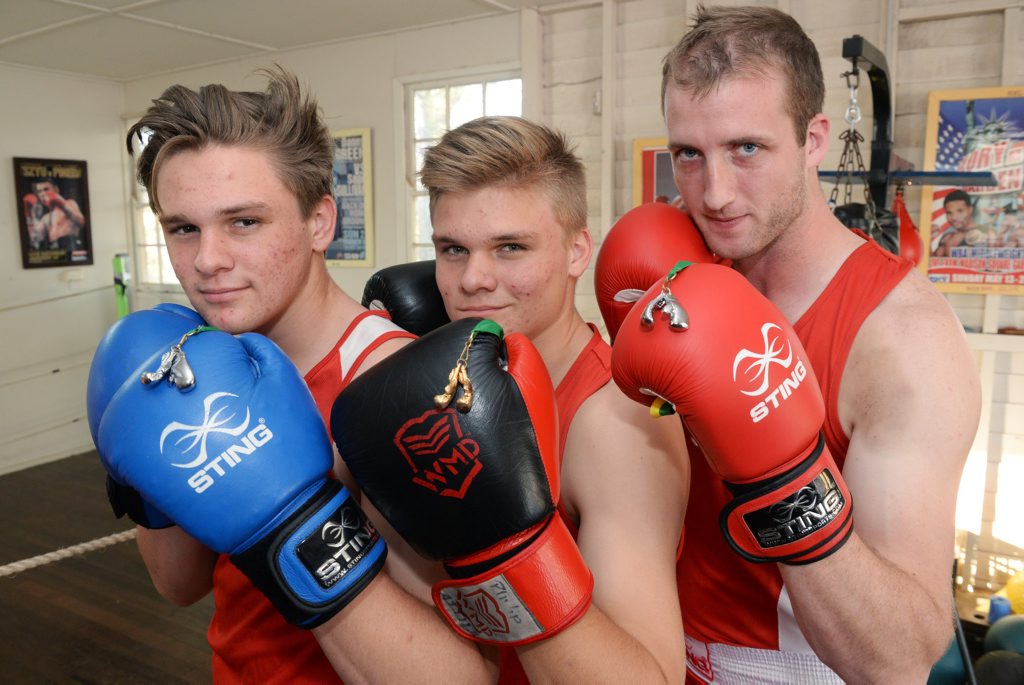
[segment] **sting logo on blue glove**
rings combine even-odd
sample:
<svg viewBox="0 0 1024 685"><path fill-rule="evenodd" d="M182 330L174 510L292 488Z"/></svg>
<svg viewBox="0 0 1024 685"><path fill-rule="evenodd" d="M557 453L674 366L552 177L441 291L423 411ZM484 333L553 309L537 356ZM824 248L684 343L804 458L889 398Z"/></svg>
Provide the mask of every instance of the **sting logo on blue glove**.
<svg viewBox="0 0 1024 685"><path fill-rule="evenodd" d="M229 426L241 410L232 411L231 405L226 401L217 402L223 398L238 398L236 394L225 392L214 392L204 398L203 403L204 417L198 425L177 421L173 421L166 425L160 436L160 451L178 449L183 456L188 456L198 445L198 452L194 459L180 463L172 462L173 466L185 469L200 468L187 481L196 493L203 492L215 483L215 479L227 475L224 467L233 468L241 462L243 457L250 455L273 438L273 433L262 418L254 428L249 429L251 417L249 407L245 406L245 415L235 426ZM207 440L213 434L221 434L233 437L244 436L238 441L228 445L216 457L208 461ZM169 445L167 439L176 433L183 434Z"/></svg>
<svg viewBox="0 0 1024 685"><path fill-rule="evenodd" d="M346 500L322 525L318 535L311 535L298 545L296 552L299 558L310 569L314 568L317 581L324 589L329 588L344 577L374 550L374 546L380 539L380 535L356 504L350 500Z"/></svg>

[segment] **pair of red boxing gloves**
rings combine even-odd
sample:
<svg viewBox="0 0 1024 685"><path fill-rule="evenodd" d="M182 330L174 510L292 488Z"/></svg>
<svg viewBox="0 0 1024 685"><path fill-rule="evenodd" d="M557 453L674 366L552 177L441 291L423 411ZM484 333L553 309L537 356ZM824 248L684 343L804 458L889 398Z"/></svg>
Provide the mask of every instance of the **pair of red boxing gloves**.
<svg viewBox="0 0 1024 685"><path fill-rule="evenodd" d="M720 476L733 497L720 514L720 528L732 548L747 561L798 564L818 561L841 547L852 533L852 498L823 438L824 400L805 350L783 314L742 276L710 252L689 216L668 204L652 203L632 209L616 223L604 240L596 266L597 297L613 346L612 370L615 381L630 398L650 406L654 415L678 414L692 441L697 444L713 471Z"/></svg>

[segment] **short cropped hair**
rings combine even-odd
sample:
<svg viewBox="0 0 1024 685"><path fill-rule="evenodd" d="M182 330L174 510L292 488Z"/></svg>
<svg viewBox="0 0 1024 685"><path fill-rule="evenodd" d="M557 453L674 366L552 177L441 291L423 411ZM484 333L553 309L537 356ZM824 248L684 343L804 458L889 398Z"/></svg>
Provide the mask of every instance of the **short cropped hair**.
<svg viewBox="0 0 1024 685"><path fill-rule="evenodd" d="M970 207L971 203L971 197L967 192L961 189L955 189L946 195L943 199L943 205L945 208L949 204L955 201L961 201Z"/></svg>
<svg viewBox="0 0 1024 685"><path fill-rule="evenodd" d="M431 218L439 200L444 194L470 191L492 186L542 189L550 200L556 218L568 235L587 227L586 187L584 166L562 133L519 117L492 116L478 118L447 132L436 145L426 150L420 174L421 183L428 189Z"/></svg>
<svg viewBox="0 0 1024 685"><path fill-rule="evenodd" d="M787 110L792 120L798 143L802 146L806 139L807 126L813 117L823 111L825 88L819 54L814 44L795 19L783 12L769 7L706 7L698 5L691 28L663 60L663 76L661 90L661 106L664 114L667 89L670 83L692 92L699 98L706 97L723 79L734 76L764 76L769 69L777 68L785 79L787 91Z"/></svg>
<svg viewBox="0 0 1024 685"><path fill-rule="evenodd" d="M280 180L297 197L302 215L308 218L317 202L324 196L332 196L333 141L314 99L303 94L296 76L279 67L261 72L269 78L265 92L232 91L220 84L204 85L196 91L181 85L174 85L165 90L127 134L128 153L134 154L133 140L150 135L149 141L137 156L137 178L148 192L152 209L160 215L160 204L155 185L161 166L169 158L182 151L197 151L211 145L242 146L267 152Z"/></svg>

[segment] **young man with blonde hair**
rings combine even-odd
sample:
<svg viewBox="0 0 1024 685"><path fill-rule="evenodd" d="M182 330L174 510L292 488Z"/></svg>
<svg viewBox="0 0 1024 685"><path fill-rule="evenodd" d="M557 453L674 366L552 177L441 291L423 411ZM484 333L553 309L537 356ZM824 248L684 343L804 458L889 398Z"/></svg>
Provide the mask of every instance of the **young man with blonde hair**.
<svg viewBox="0 0 1024 685"><path fill-rule="evenodd" d="M491 319L509 333L523 334L533 343L554 386L561 490L552 525L572 532L571 544L593 575L593 601L570 621L538 640L483 650L499 665L498 682L678 682L683 675L684 651L674 572L689 481L680 426L651 424L641 406L630 402L610 381L610 349L593 325L586 323L575 306L575 289L592 256L592 239L588 228L584 168L561 133L518 117L482 117L451 130L425 154L420 176L429 193L436 261L431 270L412 263L382 270L369 284L363 300L391 303L395 321L403 321L411 308L419 319ZM417 577L431 579L410 550L392 545L392 576L412 588ZM422 317L418 307L435 284L442 297L440 317ZM399 561L410 563L406 574L395 571Z"/></svg>
<svg viewBox="0 0 1024 685"><path fill-rule="evenodd" d="M683 442L678 426L652 426L641 406L631 403L609 380L610 349L594 326L585 321L575 306L576 286L592 258L593 242L587 223L586 187L583 165L561 133L518 117L483 117L451 130L426 152L419 177L429 192L436 260L436 278L449 318L482 317L498 321L505 330L525 334L539 351L554 384L559 415L562 491L559 513L576 533L577 543L595 578L594 606L574 627L546 642L517 650L525 672L547 678L592 682L627 678L640 682L674 682L681 676L682 646L673 570L688 489L688 465L679 457ZM517 670L507 651L503 656L502 675L507 678ZM642 560L642 578L636 574L638 560Z"/></svg>

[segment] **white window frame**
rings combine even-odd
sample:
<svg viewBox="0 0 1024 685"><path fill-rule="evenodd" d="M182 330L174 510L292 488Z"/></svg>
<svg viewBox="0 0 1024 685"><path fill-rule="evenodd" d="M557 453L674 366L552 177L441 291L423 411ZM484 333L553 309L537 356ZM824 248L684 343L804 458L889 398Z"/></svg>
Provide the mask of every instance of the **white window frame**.
<svg viewBox="0 0 1024 685"><path fill-rule="evenodd" d="M416 191L417 168L416 170L415 139L411 134L413 126L412 92L420 89L457 86L474 83L497 81L517 78L522 80L524 89L524 114L526 97L525 88L526 83L518 61L489 66L395 78L393 85L393 93L395 105L394 123L395 137L395 198L400 198L397 220L400 227L395 236L400 258L406 262L415 259L413 213L415 197L422 194Z"/></svg>
<svg viewBox="0 0 1024 685"><path fill-rule="evenodd" d="M126 203L128 215L129 251L132 268L131 277L131 289L140 293L165 293L180 294L184 292L170 266L162 230L157 223L155 230L157 243L146 242L143 224L146 212L151 213L148 194L144 186L137 181L136 158L125 152L126 174ZM158 269L159 281L151 280L148 270L144 270L146 247L159 247L161 259ZM125 140L135 120L125 121L124 136Z"/></svg>

